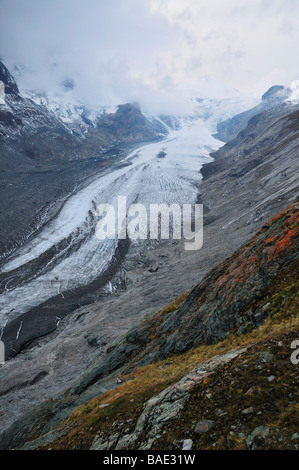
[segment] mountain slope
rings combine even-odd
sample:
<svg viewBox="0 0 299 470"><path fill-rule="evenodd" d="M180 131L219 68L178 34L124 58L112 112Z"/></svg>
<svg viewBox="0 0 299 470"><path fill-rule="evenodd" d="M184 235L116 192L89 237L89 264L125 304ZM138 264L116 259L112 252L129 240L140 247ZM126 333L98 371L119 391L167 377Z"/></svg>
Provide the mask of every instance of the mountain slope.
<svg viewBox="0 0 299 470"><path fill-rule="evenodd" d="M248 388L262 385L262 377L271 376L272 368L268 366L268 371L261 368L262 374L255 386L254 369L257 360L264 361L256 356L283 337L283 344L294 340L298 323L296 314L298 306L298 263L299 203L294 203L269 221L249 242L209 273L200 284L153 317L149 317L108 350L106 357L85 373L79 383L59 398L45 403L19 420L0 437L1 448L13 448L22 446L27 441L33 441L24 448L89 448L94 440L93 448L103 449L146 448L176 448L177 444L172 441L175 428L180 441L184 435L178 431L188 415L188 402L199 393L209 394L206 385L215 380L218 388L221 380L232 381L238 366L240 370L238 380L243 386L249 378ZM274 395L275 407L279 407L281 415L268 415L266 436L271 435L271 446L275 447L276 436L268 428L277 420L282 419L287 445L291 445L292 420L287 417L292 415L294 408L286 399L279 404ZM231 419L225 423L228 427L240 416L253 413L245 408L251 399L244 396L246 390L233 393L234 399L223 412L231 412ZM296 370L288 358L272 347L271 354L278 354L280 361L276 366L275 374L284 369L286 373L283 383L289 394L294 392L293 374ZM255 420L243 423L243 433L253 431L262 421L255 413ZM257 396L253 391L254 399L266 408L269 400L269 390L263 388L263 393ZM276 380L272 385L273 390L280 390L280 381ZM239 440L232 437L230 446L240 445ZM242 365L251 364L247 377ZM214 418L217 409L207 406ZM217 447L224 445L219 434ZM193 419L203 418L199 409L199 415L194 414ZM236 409L244 403L244 410ZM189 430L195 428L189 421Z"/></svg>
<svg viewBox="0 0 299 470"><path fill-rule="evenodd" d="M127 363L129 358L134 356L134 363L142 364L151 362L157 359L165 359L172 353L180 353L196 346L201 342L208 344L225 338L228 333L234 328L241 332L245 328L254 328L265 318L258 309L253 308L263 296L272 279L294 262L298 254L299 219L298 204L293 204L268 222L250 241L222 263L206 275L202 282L189 293L186 298L180 299L167 309L146 320L126 335L117 347L113 347L105 359L86 373L74 389L74 393L81 393L94 383L104 374L113 370L121 364ZM177 308L182 301L182 305Z"/></svg>
<svg viewBox="0 0 299 470"><path fill-rule="evenodd" d="M214 162L209 163L202 168L203 181L202 198L207 207L206 214L207 221L222 220L221 229L230 231L232 241L237 225L243 232L254 227L255 223L260 223L281 210L283 206L298 198L298 191L299 163L298 159L299 145L298 123L299 115L299 109L298 105L285 104L280 107L263 112L250 120L247 127L239 133L237 137L212 154Z"/></svg>
<svg viewBox="0 0 299 470"><path fill-rule="evenodd" d="M121 349L115 349L115 354L109 354L103 364L104 355L108 346L119 337L127 332L147 315L152 316L175 298L184 295L166 309L174 311L185 297L185 292L203 279L205 275L248 240L261 228L268 219L282 210L298 197L298 115L293 115L299 107L287 104L255 117L243 134L244 138L237 139L234 145L227 144L215 156L215 161L204 165L201 171L204 176L197 188L199 201L204 203L204 248L192 253L184 251L184 243L169 242L156 246L154 250L145 244L140 252L133 248L129 251L121 265L122 288L112 294L107 293L94 303L80 308L60 322L58 328L49 336L40 339L4 366L6 376L0 383L1 404L0 417L3 428L7 427L24 413L32 402L39 403L47 396L58 397L66 387L77 385L82 372L92 364L96 365L102 359L99 370L104 366L104 371L117 367ZM19 194L35 190L35 177L30 173L30 180L20 188ZM3 195L9 200L15 192L7 185ZM116 379L107 383L117 387L118 372L115 368ZM85 166L77 166L76 175L87 170ZM53 174L53 183L58 184L59 171ZM149 354L139 359L146 363L152 359ZM19 323L11 337L14 341L20 327ZM128 344L134 352L138 349L138 344ZM71 174L67 165L63 180L65 185L65 175ZM95 387L94 396L91 388L90 395L96 397L99 393ZM142 351L142 340L136 335L139 345ZM123 358L129 349L123 348ZM107 389L104 379L102 390ZM55 312L51 311L55 325ZM42 317L35 317L42 324ZM7 227L7 220L1 231ZM16 184L15 176L12 183Z"/></svg>
<svg viewBox="0 0 299 470"><path fill-rule="evenodd" d="M75 132L53 112L49 111L45 106L37 104L33 101L21 95L14 79L1 61L0 64L0 80L4 85L4 103L0 105L0 135L1 153L0 168L6 170L10 168L15 169L22 165L33 166L35 161L44 162L54 159L74 160L80 158L89 158L95 155L100 156L106 148L113 144L116 148L117 144L133 143L155 140L166 134L168 129L158 121L150 121L145 118L138 105L130 104L122 105L113 113L99 113L95 126L90 126L91 134L88 126L86 134ZM95 144L103 146L100 152Z"/></svg>
<svg viewBox="0 0 299 470"><path fill-rule="evenodd" d="M267 110L277 107L281 106L291 95L291 89L281 86L272 86L262 97L261 103L254 107L245 111L245 112L238 114L232 118L221 122L217 126L217 134L215 134L215 137L225 142L233 140L247 125L251 118Z"/></svg>
<svg viewBox="0 0 299 470"><path fill-rule="evenodd" d="M121 105L111 112L99 111L94 122L89 122L82 109L85 126L76 130L73 125L73 121L77 116L71 116L69 123L62 120L60 114L21 95L15 80L0 60L0 196L2 203L0 214L0 258L6 256L26 241L60 209L65 198L92 176L118 163L126 153L140 143L161 140L168 132L168 128L155 118L147 119L136 104Z"/></svg>

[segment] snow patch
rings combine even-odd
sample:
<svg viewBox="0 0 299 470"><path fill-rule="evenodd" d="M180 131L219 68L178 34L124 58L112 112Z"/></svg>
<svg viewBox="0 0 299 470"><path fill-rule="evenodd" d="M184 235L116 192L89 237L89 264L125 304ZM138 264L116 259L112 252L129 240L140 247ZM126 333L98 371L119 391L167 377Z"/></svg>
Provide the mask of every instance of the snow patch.
<svg viewBox="0 0 299 470"><path fill-rule="evenodd" d="M5 87L3 82L1 80L0 82L0 105L5 105Z"/></svg>

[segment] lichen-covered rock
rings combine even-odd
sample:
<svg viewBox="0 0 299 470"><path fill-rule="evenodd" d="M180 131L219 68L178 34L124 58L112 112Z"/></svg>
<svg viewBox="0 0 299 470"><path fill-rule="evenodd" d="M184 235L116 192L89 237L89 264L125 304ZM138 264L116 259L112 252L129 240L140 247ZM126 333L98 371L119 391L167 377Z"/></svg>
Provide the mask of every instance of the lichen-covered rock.
<svg viewBox="0 0 299 470"><path fill-rule="evenodd" d="M260 426L256 428L255 428L251 434L247 437L246 442L247 446L249 450L255 450L258 444L260 445L264 443L266 438L269 434L269 428L264 426Z"/></svg>
<svg viewBox="0 0 299 470"><path fill-rule="evenodd" d="M159 438L163 426L178 419L180 412L184 407L194 387L203 381L212 374L219 367L228 363L246 351L246 348L234 350L222 355L216 356L209 360L202 363L183 378L175 384L167 388L146 402L142 413L137 421L134 431L130 435L126 435L122 446L118 445L118 449L131 448L150 449L155 440ZM202 430L197 432L204 432L203 427L207 430L212 428L214 422L206 420L200 423Z"/></svg>

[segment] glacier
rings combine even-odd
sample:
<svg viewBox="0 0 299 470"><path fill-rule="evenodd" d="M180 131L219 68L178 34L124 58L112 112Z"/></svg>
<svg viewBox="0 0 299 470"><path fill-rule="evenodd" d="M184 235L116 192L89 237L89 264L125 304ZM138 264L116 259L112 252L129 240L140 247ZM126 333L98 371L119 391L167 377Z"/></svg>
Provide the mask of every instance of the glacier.
<svg viewBox="0 0 299 470"><path fill-rule="evenodd" d="M252 100L229 98L225 100L202 99L194 101L194 113L179 118L180 128L175 130L169 129L169 134L161 141L143 145L128 154L120 167L110 168L93 180L85 187L69 197L56 217L51 221L32 239L16 251L13 255L0 269L2 280L0 302L0 328L4 327L6 323L12 319L58 294L63 297L63 292L88 284L97 278L109 265L117 247L118 240L100 240L95 236L96 216L96 206L107 203L117 207L118 196L126 196L128 204L141 203L146 206L150 204L194 204L198 196L201 177L200 170L204 164L211 161L210 154L225 144L213 137L218 122L250 107ZM49 249L52 255L33 272L26 281L12 287L10 285L17 269L25 269ZM110 283L107 289L111 293L113 289ZM164 158L159 158L159 152L163 152Z"/></svg>

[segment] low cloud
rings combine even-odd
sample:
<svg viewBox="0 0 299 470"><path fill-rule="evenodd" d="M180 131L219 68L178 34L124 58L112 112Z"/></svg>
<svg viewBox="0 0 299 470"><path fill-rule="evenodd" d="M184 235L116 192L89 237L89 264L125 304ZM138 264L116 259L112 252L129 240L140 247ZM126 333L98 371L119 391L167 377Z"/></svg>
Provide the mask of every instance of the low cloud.
<svg viewBox="0 0 299 470"><path fill-rule="evenodd" d="M192 0L112 0L106 2L95 0L1 0L0 5L0 54L23 88L72 93L85 103L94 107L130 101L138 101L150 112L177 112L183 102L181 90L197 83L199 96L202 92L202 84L210 83L210 94L219 93L219 83L223 84L223 94L227 93L227 88L238 89L243 93L260 95L273 84L288 84L299 77L299 66L296 60L299 37L299 2L295 0L254 0L250 1L230 0L211 0L207 2ZM21 72L13 69L16 64L24 66Z"/></svg>

